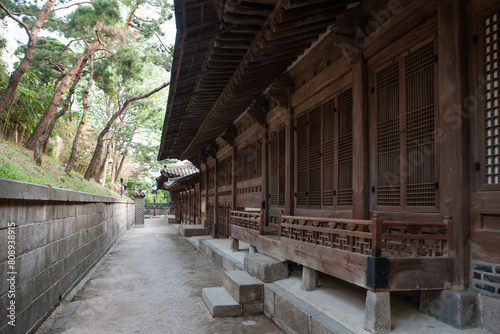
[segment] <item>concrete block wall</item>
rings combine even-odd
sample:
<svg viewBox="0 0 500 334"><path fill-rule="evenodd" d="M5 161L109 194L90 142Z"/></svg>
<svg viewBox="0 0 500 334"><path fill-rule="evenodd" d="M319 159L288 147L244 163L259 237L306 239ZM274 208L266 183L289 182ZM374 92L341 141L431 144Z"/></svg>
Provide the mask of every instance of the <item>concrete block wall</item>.
<svg viewBox="0 0 500 334"><path fill-rule="evenodd" d="M0 333L29 333L35 330L58 303L85 275L113 244L134 222L134 202L120 199L2 179L0 179ZM10 320L7 316L12 312L7 309L13 301L15 302L15 327L8 324ZM9 241L15 241L15 260L9 255ZM11 294L14 286L16 291ZM14 275L14 280L8 281Z"/></svg>
<svg viewBox="0 0 500 334"><path fill-rule="evenodd" d="M497 315L500 314L500 264L474 260L473 259L471 264L472 274L472 290L479 292L479 306L482 326L493 333L500 334L500 317Z"/></svg>

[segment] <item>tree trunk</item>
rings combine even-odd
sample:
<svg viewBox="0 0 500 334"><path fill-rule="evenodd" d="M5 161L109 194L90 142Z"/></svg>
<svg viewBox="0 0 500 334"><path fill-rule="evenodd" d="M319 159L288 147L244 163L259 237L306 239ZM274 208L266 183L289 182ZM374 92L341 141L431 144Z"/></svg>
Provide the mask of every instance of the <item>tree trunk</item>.
<svg viewBox="0 0 500 334"><path fill-rule="evenodd" d="M126 159L126 155L123 155L120 162L119 166L115 175L114 182L116 184L123 167L125 159Z"/></svg>
<svg viewBox="0 0 500 334"><path fill-rule="evenodd" d="M95 177L95 181L99 183L100 183L103 187L105 183L105 179L108 163L109 153L111 142L113 139L113 137L111 137L108 142L106 146L106 152L100 168L98 173L97 173Z"/></svg>
<svg viewBox="0 0 500 334"><path fill-rule="evenodd" d="M94 53L96 49L100 46L101 42L95 42L89 47L88 51L83 53L76 62L63 79L57 89L45 113L33 132L30 138L24 146L29 149L34 149L35 143L42 135L57 107L61 98L76 74L82 62L90 55Z"/></svg>
<svg viewBox="0 0 500 334"><path fill-rule="evenodd" d="M116 142L113 148L113 162L111 170L110 182L113 186L114 185L116 184L115 177L116 179L117 165L118 152L116 149Z"/></svg>
<svg viewBox="0 0 500 334"><path fill-rule="evenodd" d="M93 66L93 55L91 55L90 60L90 74L86 88L83 94L83 110L82 117L77 130L73 141L71 153L70 158L65 168L65 173L70 173L73 169L76 158L78 146L78 142L81 134L86 123L86 118L89 107L88 102L88 95L92 86L93 82L94 67Z"/></svg>
<svg viewBox="0 0 500 334"><path fill-rule="evenodd" d="M108 163L108 159L111 145L115 138L117 133L119 132L123 124L124 124L125 119L126 118L122 117L120 123L116 128L108 143L106 147L106 152L105 157L98 174L96 177L96 182L100 182L103 187L105 183L106 174ZM104 180L101 183L100 180L100 179Z"/></svg>
<svg viewBox="0 0 500 334"><path fill-rule="evenodd" d="M21 23L27 31L29 38L26 52L24 57L20 64L10 76L9 83L7 87L0 97L0 115L2 115L9 102L16 90L20 79L24 74L33 58L37 36L54 4L56 0L48 0L43 7L30 33L25 25ZM2 4L0 4L0 8L4 9L6 13L10 14ZM19 22L13 16L9 15L10 17Z"/></svg>
<svg viewBox="0 0 500 334"><path fill-rule="evenodd" d="M113 114L111 118L106 125L99 135L97 141L95 150L93 156L85 173L84 177L87 181L95 175L95 171L100 162L103 146L104 137L111 127L114 121L120 116L121 116L126 109L129 103L135 101L147 98L152 95L170 85L169 81L168 82L155 89L148 93L143 95L130 98L125 101L118 111Z"/></svg>
<svg viewBox="0 0 500 334"><path fill-rule="evenodd" d="M53 130L58 119L64 115L68 109L71 103L71 99L81 78L81 75L85 66L87 59L85 59L80 65L79 69L74 78L73 83L66 97L66 99L60 111L52 116L45 132L37 140L34 147L34 159L39 167L42 163L42 149L48 145L48 140Z"/></svg>

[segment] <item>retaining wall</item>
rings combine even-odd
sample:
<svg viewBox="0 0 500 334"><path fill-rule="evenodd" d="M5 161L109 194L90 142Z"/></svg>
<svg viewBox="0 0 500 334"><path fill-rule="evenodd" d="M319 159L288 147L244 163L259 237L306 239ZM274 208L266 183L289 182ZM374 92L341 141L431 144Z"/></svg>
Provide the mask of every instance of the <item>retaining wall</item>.
<svg viewBox="0 0 500 334"><path fill-rule="evenodd" d="M26 333L33 332L58 304L85 275L113 244L134 222L134 202L125 200L21 182L0 179L0 333ZM12 320L11 314L15 314L15 327L8 323ZM11 305L15 306L14 312Z"/></svg>

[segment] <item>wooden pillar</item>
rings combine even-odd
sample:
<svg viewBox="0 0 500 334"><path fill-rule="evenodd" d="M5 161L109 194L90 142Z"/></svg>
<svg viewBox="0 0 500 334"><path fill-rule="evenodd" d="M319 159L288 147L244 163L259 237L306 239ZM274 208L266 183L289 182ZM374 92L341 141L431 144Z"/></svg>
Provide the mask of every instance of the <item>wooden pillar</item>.
<svg viewBox="0 0 500 334"><path fill-rule="evenodd" d="M269 211L270 207L269 202L269 158L268 139L269 141L267 121L265 121L263 125L262 134L263 132L262 139L262 182L261 201L264 205L265 213L265 225L267 226L269 223Z"/></svg>
<svg viewBox="0 0 500 334"><path fill-rule="evenodd" d="M439 113L439 132L436 136L436 141L439 146L439 201L441 220L447 215L451 215L454 222L454 274L454 289L463 290L469 281L469 273L470 251L468 246L470 234L470 179L468 162L469 158L469 121L462 103L467 95L467 72L466 33L465 0L442 0L438 2L438 68L439 88L437 101Z"/></svg>
<svg viewBox="0 0 500 334"><path fill-rule="evenodd" d="M236 193L237 189L237 185L236 174L237 170L236 165L237 161L236 158L237 150L235 145L233 145L232 148L232 158L231 179L232 199L232 210L236 210L237 206L236 207L237 195Z"/></svg>
<svg viewBox="0 0 500 334"><path fill-rule="evenodd" d="M205 162L204 184L205 184L204 194L201 195L204 196L205 200L205 222L204 226L208 228L209 227L208 220L209 220L208 213L208 209L209 201L208 203L209 198L208 193L208 166Z"/></svg>
<svg viewBox="0 0 500 334"><path fill-rule="evenodd" d="M286 119L285 130L285 206L284 215L293 215L294 209L294 149L294 130L295 126L294 117L294 112L291 106L291 87L289 87L288 92L289 99L288 102Z"/></svg>
<svg viewBox="0 0 500 334"><path fill-rule="evenodd" d="M219 214L218 191L218 176L217 178L218 170L218 162L217 158L214 158L215 163L214 168L214 181L213 179L214 185L214 215L214 235L212 236L216 237L218 236L219 226L219 220L218 222Z"/></svg>
<svg viewBox="0 0 500 334"><path fill-rule="evenodd" d="M353 178L352 183L353 189L352 208L353 212L352 214L354 219L369 219L369 173L368 134L367 91L366 86L368 81L367 79L366 62L363 57L359 57L357 61L352 64L353 85L352 90L353 105L352 108L353 126L352 130L353 134Z"/></svg>

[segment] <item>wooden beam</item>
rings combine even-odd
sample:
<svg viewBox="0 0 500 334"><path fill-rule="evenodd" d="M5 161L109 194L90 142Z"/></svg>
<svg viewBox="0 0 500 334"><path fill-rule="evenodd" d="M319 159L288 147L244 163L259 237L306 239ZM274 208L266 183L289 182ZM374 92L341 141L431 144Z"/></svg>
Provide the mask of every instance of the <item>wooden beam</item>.
<svg viewBox="0 0 500 334"><path fill-rule="evenodd" d="M352 108L353 136L353 165L352 186L353 190L352 207L354 219L369 219L369 161L368 138L368 124L367 91L367 79L366 61L361 57L352 67L352 79L353 83L352 92L353 104Z"/></svg>
<svg viewBox="0 0 500 334"><path fill-rule="evenodd" d="M438 23L439 27L438 48L439 95L436 94L436 101L438 105L440 130L446 135L446 140L441 140L439 147L440 156L439 171L439 195L441 216L450 215L454 222L454 266L453 270L454 288L462 290L469 281L470 251L469 246L470 240L470 201L469 140L469 118L462 115L468 115L463 104L467 95L467 49L466 44L467 38L465 22L465 3L460 0L444 0L438 2Z"/></svg>

